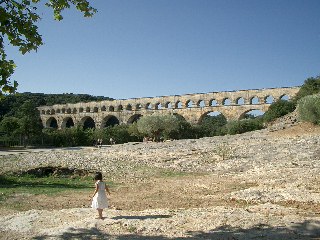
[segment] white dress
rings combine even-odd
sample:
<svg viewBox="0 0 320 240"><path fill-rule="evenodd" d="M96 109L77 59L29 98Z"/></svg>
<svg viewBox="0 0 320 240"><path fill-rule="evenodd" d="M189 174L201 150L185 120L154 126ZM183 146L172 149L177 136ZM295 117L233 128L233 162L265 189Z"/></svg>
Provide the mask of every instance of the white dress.
<svg viewBox="0 0 320 240"><path fill-rule="evenodd" d="M105 182L99 181L98 180L95 184L97 187L98 185L98 190L94 197L93 198L92 202L91 207L95 209L101 209L108 208L108 203L106 195L105 184Z"/></svg>

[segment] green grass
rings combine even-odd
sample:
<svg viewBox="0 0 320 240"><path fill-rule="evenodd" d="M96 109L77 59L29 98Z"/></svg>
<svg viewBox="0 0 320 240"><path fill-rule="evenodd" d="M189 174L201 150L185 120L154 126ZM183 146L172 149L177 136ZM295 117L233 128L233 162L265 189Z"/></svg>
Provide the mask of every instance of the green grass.
<svg viewBox="0 0 320 240"><path fill-rule="evenodd" d="M59 193L66 191L70 191L85 190L92 189L94 182L92 177L77 177L73 178L69 177L55 177L51 176L47 177L38 177L31 175L23 175L19 176L15 175L0 175L0 202L3 201L10 196L16 194L31 194L35 195L42 194L51 195ZM115 185L111 182L107 182L108 186Z"/></svg>

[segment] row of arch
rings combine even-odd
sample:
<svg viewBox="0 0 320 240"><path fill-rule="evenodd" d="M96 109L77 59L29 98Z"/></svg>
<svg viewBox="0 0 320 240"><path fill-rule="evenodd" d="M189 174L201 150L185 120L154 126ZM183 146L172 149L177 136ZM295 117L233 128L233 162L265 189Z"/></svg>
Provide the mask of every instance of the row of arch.
<svg viewBox="0 0 320 240"><path fill-rule="evenodd" d="M113 115L109 115L102 120L101 124L101 128L104 128L110 126L119 125L120 123L119 119ZM89 116L85 116L87 117L84 117L77 123L85 129L90 128L96 128L96 124L93 118ZM64 118L60 127L63 128L70 128L75 126L76 124L73 118L71 117L67 117L65 118ZM51 117L46 121L45 126L47 128L59 128L57 119L55 117ZM136 115L131 116L128 121L129 122L126 123L131 124L137 121L142 115L138 114L134 114Z"/></svg>
<svg viewBox="0 0 320 240"><path fill-rule="evenodd" d="M55 117L51 117L46 120L45 125L46 128L52 128L56 129L60 128L64 129L65 128L71 128L75 126L75 125L79 125L83 127L84 129L93 128L97 128L97 125L93 118L89 116L83 117L79 122L75 123L74 119L70 116L63 119L59 127L59 125L57 120ZM103 118L99 127L101 128L105 128L111 126L119 125L120 123L119 119L116 117L112 115L108 115L107 117ZM247 114L248 115L262 115L265 113L260 110L251 109L243 113L240 117L240 119L245 118ZM223 115L221 112L217 111L208 111L201 116L198 122L199 123L201 123L203 119L207 116L214 116ZM143 115L139 114L134 114L128 119L127 124L133 124L133 123L138 121ZM175 113L173 114L177 116L181 119L185 119L182 115Z"/></svg>
<svg viewBox="0 0 320 240"><path fill-rule="evenodd" d="M91 112L95 113L108 111L109 112L122 111L124 110L129 111L133 111L133 110L137 111L145 109L146 110L176 109L188 108L197 107L203 108L204 107L225 106L236 105L243 105L247 104L243 97L238 97L234 102L229 98L225 98L219 103L216 99L212 99L206 103L203 99L196 102L189 100L183 103L179 99L176 103L167 102L163 105L159 102L153 105L151 103L143 104L145 105L139 103L134 106L132 104L128 104L125 106L121 105L115 106L112 105L108 106L96 107L98 106L92 107L88 107L90 106L85 107L73 108L64 108L41 110L41 115L67 114L74 114L86 112ZM268 95L262 101L256 96L249 99L249 104L253 105L260 104L270 104L275 101L274 96ZM290 99L288 95L285 94L280 97L279 99L286 100Z"/></svg>
<svg viewBox="0 0 320 240"><path fill-rule="evenodd" d="M73 118L71 117L67 117L63 119L61 126L58 125L58 121L55 117L51 117L46 121L45 126L47 128L54 128L56 129L60 127L63 128L70 128L75 126L76 124ZM119 125L120 123L119 119L113 115L109 115L102 120L100 128L104 128L110 126ZM96 128L96 123L92 117L88 116L87 116L85 117L84 117L77 123L85 129L92 128ZM134 114L128 121L128 124L131 124L137 121L142 115L138 114Z"/></svg>

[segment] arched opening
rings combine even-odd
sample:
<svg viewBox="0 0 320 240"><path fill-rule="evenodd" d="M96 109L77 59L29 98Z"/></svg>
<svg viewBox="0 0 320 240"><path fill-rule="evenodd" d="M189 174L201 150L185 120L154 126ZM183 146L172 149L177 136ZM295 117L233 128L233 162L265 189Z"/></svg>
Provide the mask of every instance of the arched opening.
<svg viewBox="0 0 320 240"><path fill-rule="evenodd" d="M242 114L241 115L239 118L239 120L244 119L252 119L259 118L263 116L265 112L261 111L263 110L256 109L252 109L250 110L249 110L245 112Z"/></svg>
<svg viewBox="0 0 320 240"><path fill-rule="evenodd" d="M165 104L165 108L170 109L172 108L172 106L171 102L166 102Z"/></svg>
<svg viewBox="0 0 320 240"><path fill-rule="evenodd" d="M146 110L151 110L152 108L152 104L151 103L147 103L145 107Z"/></svg>
<svg viewBox="0 0 320 240"><path fill-rule="evenodd" d="M41 114L46 114L45 110L43 110L42 109Z"/></svg>
<svg viewBox="0 0 320 240"><path fill-rule="evenodd" d="M89 113L90 111L90 107L86 107L86 112Z"/></svg>
<svg viewBox="0 0 320 240"><path fill-rule="evenodd" d="M55 110L53 108L51 111L51 115L54 115L55 114Z"/></svg>
<svg viewBox="0 0 320 240"><path fill-rule="evenodd" d="M132 106L133 105L129 104L126 106L126 110L131 111L132 111Z"/></svg>
<svg viewBox="0 0 320 240"><path fill-rule="evenodd" d="M74 123L72 118L69 118L66 123L66 128L70 128L74 126Z"/></svg>
<svg viewBox="0 0 320 240"><path fill-rule="evenodd" d="M77 113L77 109L75 107L72 112L73 112L73 114Z"/></svg>
<svg viewBox="0 0 320 240"><path fill-rule="evenodd" d="M210 111L205 113L200 117L200 119L198 121L199 124L201 124L205 118L212 117L223 116L225 118L223 114L221 112L217 111Z"/></svg>
<svg viewBox="0 0 320 240"><path fill-rule="evenodd" d="M57 108L56 113L60 113L61 111L62 110L58 109Z"/></svg>
<svg viewBox="0 0 320 240"><path fill-rule="evenodd" d="M219 117L219 118L226 119L226 118L221 112L217 111L209 111L205 113L200 117L200 118L198 122L199 123L204 122L202 121L206 118Z"/></svg>
<svg viewBox="0 0 320 240"><path fill-rule="evenodd" d="M177 117L177 119L182 121L186 121L186 120L182 115L175 113L172 114Z"/></svg>
<svg viewBox="0 0 320 240"><path fill-rule="evenodd" d="M83 128L84 129L91 129L95 128L95 124L94 120L90 117L86 117L81 120Z"/></svg>
<svg viewBox="0 0 320 240"><path fill-rule="evenodd" d="M136 110L140 110L142 107L142 106L139 102L136 106Z"/></svg>
<svg viewBox="0 0 320 240"><path fill-rule="evenodd" d="M70 108L69 108L65 111L69 114L71 114L71 112L72 112Z"/></svg>
<svg viewBox="0 0 320 240"><path fill-rule="evenodd" d="M70 117L64 119L62 124L62 128L70 128L74 126L74 123L72 118Z"/></svg>
<svg viewBox="0 0 320 240"><path fill-rule="evenodd" d="M97 113L98 111L98 107L94 107L93 110L93 112Z"/></svg>
<svg viewBox="0 0 320 240"><path fill-rule="evenodd" d="M128 124L131 124L138 121L142 116L141 114L136 114L132 116L131 116L128 121Z"/></svg>
<svg viewBox="0 0 320 240"><path fill-rule="evenodd" d="M226 124L227 124L227 120L225 116L220 112L216 111L212 111L214 112L207 112L201 116L198 122L199 126L203 133L203 136L208 136L206 137L212 136L221 135L222 131L222 127Z"/></svg>
<svg viewBox="0 0 320 240"><path fill-rule="evenodd" d="M162 109L162 104L160 103L156 103L155 105L155 109L158 110Z"/></svg>
<svg viewBox="0 0 320 240"><path fill-rule="evenodd" d="M51 111L49 110L47 110L46 113L48 115L50 115Z"/></svg>
<svg viewBox="0 0 320 240"><path fill-rule="evenodd" d="M175 108L181 109L182 107L183 106L181 101L177 101L175 105Z"/></svg>
<svg viewBox="0 0 320 240"><path fill-rule="evenodd" d="M271 104L275 101L274 100L273 96L269 95L270 96L265 97L265 99L264 99L266 104Z"/></svg>
<svg viewBox="0 0 320 240"><path fill-rule="evenodd" d="M84 108L82 107L80 107L79 110L80 113L84 112Z"/></svg>
<svg viewBox="0 0 320 240"><path fill-rule="evenodd" d="M115 116L111 115L109 116L108 116L103 119L101 127L103 128L111 126L119 125L119 121Z"/></svg>
<svg viewBox="0 0 320 240"><path fill-rule="evenodd" d="M188 108L192 108L193 106L193 101L192 100L188 100L186 103L186 107Z"/></svg>
<svg viewBox="0 0 320 240"><path fill-rule="evenodd" d="M57 129L58 127L57 120L55 118L51 117L47 120L46 125L47 128L52 128Z"/></svg>
<svg viewBox="0 0 320 240"><path fill-rule="evenodd" d="M281 100L288 101L290 99L288 95L285 94L281 96L280 99Z"/></svg>
<svg viewBox="0 0 320 240"><path fill-rule="evenodd" d="M253 96L250 100L250 104L259 104L259 99L256 95L254 98Z"/></svg>
<svg viewBox="0 0 320 240"><path fill-rule="evenodd" d="M66 113L66 109L64 108L62 108L62 112L63 114Z"/></svg>
<svg viewBox="0 0 320 240"><path fill-rule="evenodd" d="M199 100L197 104L197 106L202 108L205 107L205 101L203 100Z"/></svg>
<svg viewBox="0 0 320 240"><path fill-rule="evenodd" d="M237 98L236 103L238 105L244 105L245 103L245 101L243 97L239 97L241 98Z"/></svg>
<svg viewBox="0 0 320 240"><path fill-rule="evenodd" d="M217 100L213 99L212 98L209 102L209 106L217 106L218 104Z"/></svg>
<svg viewBox="0 0 320 240"><path fill-rule="evenodd" d="M122 111L123 110L123 106L121 105L119 105L117 109L118 111Z"/></svg>
<svg viewBox="0 0 320 240"><path fill-rule="evenodd" d="M101 109L101 111L106 111L106 107L104 106L102 106Z"/></svg>
<svg viewBox="0 0 320 240"><path fill-rule="evenodd" d="M110 106L109 109L110 112L114 112L114 110L115 110L113 106Z"/></svg>
<svg viewBox="0 0 320 240"><path fill-rule="evenodd" d="M231 105L231 100L229 98L225 98L225 100L224 98L222 104L225 106Z"/></svg>

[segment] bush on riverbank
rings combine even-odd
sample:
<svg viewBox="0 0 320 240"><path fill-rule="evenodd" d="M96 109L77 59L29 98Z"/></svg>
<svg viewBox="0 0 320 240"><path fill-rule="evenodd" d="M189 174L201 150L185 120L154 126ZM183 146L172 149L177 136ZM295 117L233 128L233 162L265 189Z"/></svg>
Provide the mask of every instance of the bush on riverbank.
<svg viewBox="0 0 320 240"><path fill-rule="evenodd" d="M309 95L302 98L298 101L298 112L300 120L307 122L310 122L316 124L320 124L320 94L316 94L314 95Z"/></svg>

